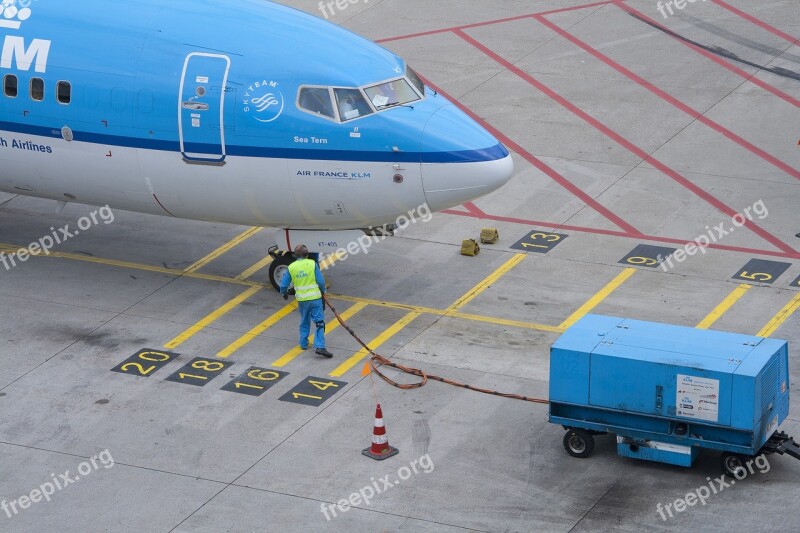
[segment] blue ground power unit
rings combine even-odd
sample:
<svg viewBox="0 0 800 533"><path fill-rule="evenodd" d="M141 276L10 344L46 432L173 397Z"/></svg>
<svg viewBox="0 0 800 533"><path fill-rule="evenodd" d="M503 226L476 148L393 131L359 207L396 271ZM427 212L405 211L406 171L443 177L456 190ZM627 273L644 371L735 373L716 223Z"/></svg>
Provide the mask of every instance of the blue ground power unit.
<svg viewBox="0 0 800 533"><path fill-rule="evenodd" d="M550 421L567 429L563 445L574 457L588 457L592 451L596 434L616 433L619 454L624 456L690 467L702 448L723 451L723 469L732 474L750 457L763 453L787 453L800 458L800 449L792 439L777 430L789 412L788 342L780 340L588 314L564 333L551 348L550 373Z"/></svg>

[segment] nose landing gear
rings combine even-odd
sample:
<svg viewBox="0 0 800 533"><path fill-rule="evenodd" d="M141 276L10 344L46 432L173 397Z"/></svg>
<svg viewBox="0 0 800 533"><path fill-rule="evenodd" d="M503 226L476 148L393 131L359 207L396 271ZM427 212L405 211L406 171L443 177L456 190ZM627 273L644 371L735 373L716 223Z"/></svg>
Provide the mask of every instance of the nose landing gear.
<svg viewBox="0 0 800 533"><path fill-rule="evenodd" d="M273 246L268 251L269 255L273 257L273 262L269 266L269 281L276 291L279 290L280 284L284 274L288 271L288 266L295 261L295 259L292 253L287 251L279 251L277 246Z"/></svg>

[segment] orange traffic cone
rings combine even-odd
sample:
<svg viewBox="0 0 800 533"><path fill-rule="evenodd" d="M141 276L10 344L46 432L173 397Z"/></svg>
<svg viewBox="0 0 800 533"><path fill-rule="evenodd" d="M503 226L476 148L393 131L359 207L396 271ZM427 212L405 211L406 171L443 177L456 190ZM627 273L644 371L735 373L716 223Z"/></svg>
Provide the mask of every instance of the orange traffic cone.
<svg viewBox="0 0 800 533"><path fill-rule="evenodd" d="M367 456L376 460L383 460L398 454L399 450L389 445L380 404L377 404L372 442L371 447L363 450L362 453Z"/></svg>

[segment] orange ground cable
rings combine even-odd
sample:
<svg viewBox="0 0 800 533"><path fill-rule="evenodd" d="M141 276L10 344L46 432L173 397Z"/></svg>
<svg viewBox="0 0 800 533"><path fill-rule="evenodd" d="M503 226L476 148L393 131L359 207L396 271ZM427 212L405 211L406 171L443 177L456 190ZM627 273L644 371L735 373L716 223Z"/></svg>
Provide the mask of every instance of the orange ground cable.
<svg viewBox="0 0 800 533"><path fill-rule="evenodd" d="M355 332L341 317L337 311L325 295L323 295L324 301L334 314L341 325L371 356L370 364L375 374L394 387L406 390L417 389L427 384L428 380L432 380L486 394L512 399L542 404L549 404L548 400L501 392L477 387L446 378L428 374L422 370L405 366L393 362L389 359L374 352ZM381 366L394 368L404 373L421 378L417 383L405 384L396 382L380 371Z"/></svg>

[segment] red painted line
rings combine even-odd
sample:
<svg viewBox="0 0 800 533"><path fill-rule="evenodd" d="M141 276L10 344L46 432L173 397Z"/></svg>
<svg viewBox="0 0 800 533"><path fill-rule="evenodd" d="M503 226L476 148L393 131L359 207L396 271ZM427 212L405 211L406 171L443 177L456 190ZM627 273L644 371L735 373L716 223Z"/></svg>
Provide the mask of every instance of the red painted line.
<svg viewBox="0 0 800 533"><path fill-rule="evenodd" d="M517 67L462 31L454 30L455 34L539 90L619 144L644 161L652 165L663 173L730 217L737 215L736 211L665 164L651 156L616 132L576 106L541 82ZM784 252L796 254L796 250L756 224L749 220L745 224L749 229Z"/></svg>
<svg viewBox="0 0 800 533"><path fill-rule="evenodd" d="M537 15L533 18L601 61L667 102L764 160L784 172L800 180L800 171L752 144L743 138L667 93L610 58L542 16Z"/></svg>
<svg viewBox="0 0 800 533"><path fill-rule="evenodd" d="M558 8L546 11L533 14L535 15L543 15L543 16L574 11L594 7L598 7L606 5L613 3L613 0L608 0L606 1L600 1L588 4L581 5L562 8Z"/></svg>
<svg viewBox="0 0 800 533"><path fill-rule="evenodd" d="M383 43L433 35L444 33L448 33L458 29L462 30L522 20L537 15L549 15L607 5L613 3L614 0L604 0L586 4L556 9L540 12L475 23L427 31L404 35L386 38L376 41L378 43Z"/></svg>
<svg viewBox="0 0 800 533"><path fill-rule="evenodd" d="M547 228L610 236L625 237L635 239L644 237L644 235L639 233L633 234L624 231L593 228L541 221L495 215L491 215L484 212L477 213L453 210L445 210L440 213L479 219L510 223Z"/></svg>
<svg viewBox="0 0 800 533"><path fill-rule="evenodd" d="M472 202L468 202L464 204L463 203L464 208L470 213L477 215L481 215L486 214Z"/></svg>
<svg viewBox="0 0 800 533"><path fill-rule="evenodd" d="M642 240L679 245L683 246L695 242L690 240L655 236L642 234L636 235L618 231L592 228L524 219L520 218L491 215L485 213L481 215L460 211L446 210L441 213L465 217L530 226L565 230L583 233L620 237L636 240ZM758 255L777 257L788 259L800 259L800 253L796 252L792 253L780 252L772 250L763 250L752 248L722 245L717 243L712 243L707 248Z"/></svg>
<svg viewBox="0 0 800 533"><path fill-rule="evenodd" d="M749 81L767 91L796 107L800 107L800 100L797 99L756 77L757 73L752 75L731 63L712 53L687 42L667 34L670 37L730 71ZM624 0L614 0L614 5L625 11L642 19L659 28L666 29L665 27L646 15L625 4Z"/></svg>
<svg viewBox="0 0 800 533"><path fill-rule="evenodd" d="M463 211L452 209L446 209L439 212L441 212L441 213L457 215L472 216L477 217L479 216L475 214L467 211Z"/></svg>
<svg viewBox="0 0 800 533"><path fill-rule="evenodd" d="M741 17L775 35L793 44L800 44L800 39L798 39L751 15L721 0L712 0L713 3Z"/></svg>
<svg viewBox="0 0 800 533"><path fill-rule="evenodd" d="M386 38L375 41L375 42L380 44L395 41L428 36L451 32L454 30L469 27L478 27L516 21L531 17L534 14L527 14L523 15L471 24L466 26L457 26L438 29ZM611 2L603 2L607 4Z"/></svg>
<svg viewBox="0 0 800 533"><path fill-rule="evenodd" d="M492 126L457 100L426 80L429 85L457 106L474 120L480 124L506 146L566 189L604 217L628 233L639 235L640 232L602 205L548 165L536 157L497 129Z"/></svg>

